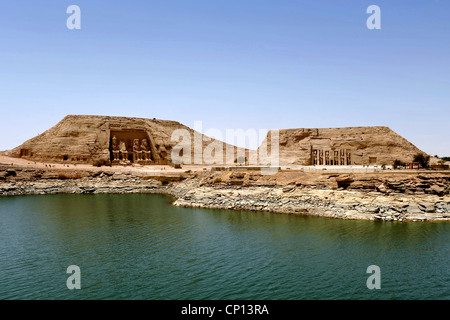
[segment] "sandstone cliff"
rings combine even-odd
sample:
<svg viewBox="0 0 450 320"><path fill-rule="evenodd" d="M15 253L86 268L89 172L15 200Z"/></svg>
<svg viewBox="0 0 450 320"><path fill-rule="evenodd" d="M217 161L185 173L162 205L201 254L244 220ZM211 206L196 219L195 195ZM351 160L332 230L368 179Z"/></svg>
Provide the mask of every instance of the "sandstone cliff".
<svg viewBox="0 0 450 320"><path fill-rule="evenodd" d="M165 120L102 116L68 115L56 125L43 133L25 142L20 146L4 153L5 155L39 162L62 163L108 164L120 161L115 160L113 150L116 139L126 152L120 153L121 162L138 162L133 157L135 139L139 144L144 140L148 141L149 161L140 161L141 164L173 164L172 152L180 140L174 141L171 136L177 130L185 130L190 138L192 147L181 152L190 163L203 164L213 164L202 159L201 154L216 156L214 144L220 145L224 153L214 163L218 165L234 163L243 152L252 164L261 164L261 157L256 162L246 149L236 147L207 137L178 122ZM278 130L279 164L283 166L296 165L391 165L395 159L411 163L414 155L422 151L405 139L387 127L349 127L340 128L307 129L303 128ZM270 153L272 149L271 130L258 150L258 154L264 154L262 147L266 146ZM200 162L194 153L195 137L200 138ZM232 160L226 158L226 149L232 150Z"/></svg>
<svg viewBox="0 0 450 320"><path fill-rule="evenodd" d="M391 165L394 160L398 159L404 162L412 162L414 155L422 151L416 147L411 143L387 127L380 126L378 127L359 127L308 129L304 128L294 129L285 129L279 130L279 156L281 165L310 165L314 164L323 165L332 165L337 163L341 165L365 165L372 164L383 165L381 164ZM271 137L272 132L269 132L261 145L268 144L270 151ZM323 162L314 163L314 151L317 150L317 159L320 155ZM326 163L327 157L328 154L328 163Z"/></svg>
<svg viewBox="0 0 450 320"><path fill-rule="evenodd" d="M139 138L140 142L144 137L149 143L149 148L152 155L152 164L168 164L172 163L171 152L181 139L177 141L172 141L172 134L176 129L185 130L189 133L191 139L192 147L194 146L194 130L178 122L165 120L104 116L68 115L57 124L43 133L25 142L21 145L9 151L4 152L4 155L38 162L59 163L82 163L91 164L95 163L108 164L112 162L111 141L114 135L122 136L127 144L128 154L133 154L131 149L134 138ZM233 151L234 157L238 150L244 150L210 138L201 134L197 133L201 140L203 150L214 141L221 144L224 151L223 161L225 161L225 151L229 146ZM194 148L190 148L190 161L194 163Z"/></svg>

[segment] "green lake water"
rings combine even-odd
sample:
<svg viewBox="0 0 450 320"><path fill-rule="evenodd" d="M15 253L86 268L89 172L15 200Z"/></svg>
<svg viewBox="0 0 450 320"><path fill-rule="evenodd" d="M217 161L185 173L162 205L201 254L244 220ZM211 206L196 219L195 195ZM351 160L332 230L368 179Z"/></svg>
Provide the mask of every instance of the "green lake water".
<svg viewBox="0 0 450 320"><path fill-rule="evenodd" d="M142 194L74 195L55 195L8 197L0 198L0 299L195 299L233 300L324 299L450 299L450 222L416 223L353 221L258 212L215 210L173 207L167 196ZM81 290L69 290L66 285L67 269L71 265L78 265L81 271ZM381 271L381 289L369 290L366 285L369 265L378 265Z"/></svg>

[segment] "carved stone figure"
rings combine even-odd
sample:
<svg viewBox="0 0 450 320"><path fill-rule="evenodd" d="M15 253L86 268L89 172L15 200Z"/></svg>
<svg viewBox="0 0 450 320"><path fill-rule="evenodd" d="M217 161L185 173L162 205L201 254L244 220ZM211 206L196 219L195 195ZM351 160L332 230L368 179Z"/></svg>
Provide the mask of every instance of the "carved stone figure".
<svg viewBox="0 0 450 320"><path fill-rule="evenodd" d="M112 141L112 145L111 147L113 155L113 160L119 160L120 153L119 149L119 145L116 137L114 136L113 135Z"/></svg>
<svg viewBox="0 0 450 320"><path fill-rule="evenodd" d="M159 152L161 159L165 160L163 159L165 159L167 155L167 151L164 145L160 145L158 149L159 149Z"/></svg>
<svg viewBox="0 0 450 320"><path fill-rule="evenodd" d="M151 160L151 153L149 145L147 139L143 139L141 142L141 144L140 148L142 152L142 160Z"/></svg>
<svg viewBox="0 0 450 320"><path fill-rule="evenodd" d="M313 150L313 165L317 165L318 163L318 155L317 150Z"/></svg>
<svg viewBox="0 0 450 320"><path fill-rule="evenodd" d="M127 147L125 141L121 140L120 139L119 146L119 150L122 157L122 160L128 160L128 154Z"/></svg>
<svg viewBox="0 0 450 320"><path fill-rule="evenodd" d="M133 162L135 162L135 164L138 160L142 160L142 152L140 148L140 146L139 139L134 139L133 144Z"/></svg>

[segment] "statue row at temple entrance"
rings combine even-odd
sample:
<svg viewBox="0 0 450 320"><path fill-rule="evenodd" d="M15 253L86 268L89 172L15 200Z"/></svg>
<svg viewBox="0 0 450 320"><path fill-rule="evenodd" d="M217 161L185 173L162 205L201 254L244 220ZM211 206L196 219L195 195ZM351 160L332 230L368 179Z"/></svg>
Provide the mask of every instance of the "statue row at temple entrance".
<svg viewBox="0 0 450 320"><path fill-rule="evenodd" d="M143 140L135 139L133 140L133 144L131 147L126 141L117 139L115 135L112 138L111 145L112 157L113 163L117 163L121 162L126 163L134 162L133 163L145 162L149 162L153 161L149 143L147 139L141 139Z"/></svg>
<svg viewBox="0 0 450 320"><path fill-rule="evenodd" d="M150 147L149 147L147 139L142 139L140 143L139 139L134 139L133 150L133 162L136 162L140 160L144 160L144 161L148 160L152 160L151 155Z"/></svg>
<svg viewBox="0 0 450 320"><path fill-rule="evenodd" d="M352 159L351 150L348 149L332 150L312 149L312 165L352 165Z"/></svg>

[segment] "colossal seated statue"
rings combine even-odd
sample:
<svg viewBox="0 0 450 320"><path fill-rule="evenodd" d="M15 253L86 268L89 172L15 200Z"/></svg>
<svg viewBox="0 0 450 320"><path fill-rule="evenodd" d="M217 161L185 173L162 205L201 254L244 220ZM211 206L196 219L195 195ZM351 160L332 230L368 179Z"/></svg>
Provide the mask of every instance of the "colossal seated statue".
<svg viewBox="0 0 450 320"><path fill-rule="evenodd" d="M143 139L140 146L142 153L142 160L151 160L151 153L149 145L147 139Z"/></svg>
<svg viewBox="0 0 450 320"><path fill-rule="evenodd" d="M164 145L160 145L159 148L159 152L161 159L165 160L163 159L165 159L167 155L167 151Z"/></svg>
<svg viewBox="0 0 450 320"><path fill-rule="evenodd" d="M140 148L140 146L139 139L134 139L133 144L133 162L135 162L135 163L140 160L142 160L142 152Z"/></svg>
<svg viewBox="0 0 450 320"><path fill-rule="evenodd" d="M112 146L111 146L113 157L113 161L115 160L119 160L119 153L120 153L119 149L119 145L115 136L113 136L112 141Z"/></svg>
<svg viewBox="0 0 450 320"><path fill-rule="evenodd" d="M128 159L128 154L127 147L125 141L121 140L120 140L119 144L119 148L120 154L123 160L127 161Z"/></svg>

